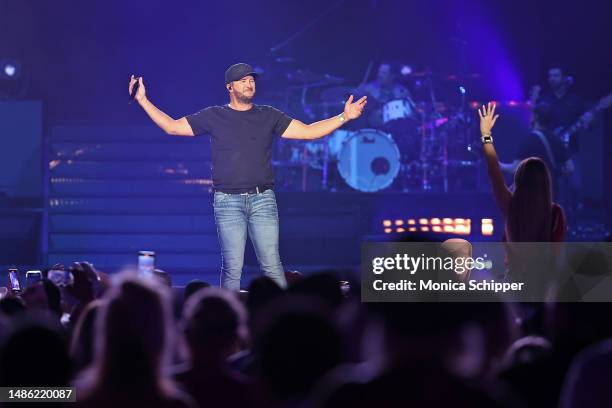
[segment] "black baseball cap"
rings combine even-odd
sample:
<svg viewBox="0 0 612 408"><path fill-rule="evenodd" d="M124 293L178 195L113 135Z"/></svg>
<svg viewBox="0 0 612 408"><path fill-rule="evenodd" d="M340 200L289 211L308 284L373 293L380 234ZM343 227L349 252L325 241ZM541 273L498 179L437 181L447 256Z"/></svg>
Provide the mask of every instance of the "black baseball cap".
<svg viewBox="0 0 612 408"><path fill-rule="evenodd" d="M256 79L259 75L256 73L251 65L244 63L238 63L233 65L232 65L226 70L225 75L225 83L227 84L234 81L240 80L246 76L251 75Z"/></svg>

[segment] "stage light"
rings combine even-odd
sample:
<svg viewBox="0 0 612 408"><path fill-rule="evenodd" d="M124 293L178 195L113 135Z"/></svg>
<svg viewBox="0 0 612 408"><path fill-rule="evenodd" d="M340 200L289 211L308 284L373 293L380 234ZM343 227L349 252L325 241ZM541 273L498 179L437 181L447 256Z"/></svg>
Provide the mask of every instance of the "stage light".
<svg viewBox="0 0 612 408"><path fill-rule="evenodd" d="M405 76L409 75L413 72L412 67L409 66L409 65L406 65L402 66L400 71L403 76Z"/></svg>
<svg viewBox="0 0 612 408"><path fill-rule="evenodd" d="M2 59L0 62L0 79L9 80L14 80L19 78L21 73L21 66L18 61L10 59Z"/></svg>
<svg viewBox="0 0 612 408"><path fill-rule="evenodd" d="M447 233L459 235L471 235L471 218L431 217L433 218L409 218L405 221L401 219L397 219L393 220L389 219L383 220L383 229L385 233L398 232L398 233L409 232L420 232ZM492 231L492 219L485 219L484 223L489 226L484 229Z"/></svg>
<svg viewBox="0 0 612 408"><path fill-rule="evenodd" d="M435 120L435 126L437 127L441 126L449 121L450 120L446 117L438 119Z"/></svg>
<svg viewBox="0 0 612 408"><path fill-rule="evenodd" d="M10 64L5 65L4 70L5 74L10 77L14 76L16 72L16 67L12 64L8 63Z"/></svg>
<svg viewBox="0 0 612 408"><path fill-rule="evenodd" d="M462 95L465 95L466 94L466 90L463 86L459 86L459 90Z"/></svg>
<svg viewBox="0 0 612 408"><path fill-rule="evenodd" d="M481 220L481 232L483 236L489 236L493 235L494 228L493 227L493 219L484 218L482 219Z"/></svg>
<svg viewBox="0 0 612 408"><path fill-rule="evenodd" d="M463 235L467 235L471 232L471 228L468 226L461 224L462 225L457 225L455 228L455 233Z"/></svg>

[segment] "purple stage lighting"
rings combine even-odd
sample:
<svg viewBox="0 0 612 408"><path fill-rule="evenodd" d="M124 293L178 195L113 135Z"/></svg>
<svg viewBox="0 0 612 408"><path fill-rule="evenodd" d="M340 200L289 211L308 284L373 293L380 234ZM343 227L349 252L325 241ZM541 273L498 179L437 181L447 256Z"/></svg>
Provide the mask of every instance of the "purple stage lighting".
<svg viewBox="0 0 612 408"><path fill-rule="evenodd" d="M0 79L4 79L8 80L17 79L20 75L21 69L20 64L16 61L8 59L0 60Z"/></svg>

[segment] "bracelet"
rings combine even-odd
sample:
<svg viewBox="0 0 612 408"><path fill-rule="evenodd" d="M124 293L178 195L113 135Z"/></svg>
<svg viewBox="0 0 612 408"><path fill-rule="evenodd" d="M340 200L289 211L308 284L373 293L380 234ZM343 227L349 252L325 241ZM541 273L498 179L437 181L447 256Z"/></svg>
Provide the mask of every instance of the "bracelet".
<svg viewBox="0 0 612 408"><path fill-rule="evenodd" d="M338 115L338 119L339 118L341 123L345 123L346 121L346 117L345 119L344 113L342 113Z"/></svg>

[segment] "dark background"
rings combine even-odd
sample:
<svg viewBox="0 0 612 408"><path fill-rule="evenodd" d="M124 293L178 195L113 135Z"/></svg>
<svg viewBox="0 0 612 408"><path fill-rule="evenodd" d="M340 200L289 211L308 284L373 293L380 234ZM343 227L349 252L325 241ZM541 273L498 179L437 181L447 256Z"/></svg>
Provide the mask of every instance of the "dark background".
<svg viewBox="0 0 612 408"><path fill-rule="evenodd" d="M143 114L125 106L127 80L131 72L143 74L152 100L172 115L184 115L209 104L224 102L223 71L233 62L246 61L265 66L270 60L270 50L322 14L318 22L274 55L295 57L295 66L344 77L350 85L361 80L369 61L390 60L409 63L418 68L429 67L436 72L477 72L483 75L470 96L501 99L524 97L530 86L544 79L547 63L558 61L566 65L575 79L575 90L593 101L612 89L612 54L609 49L612 33L610 6L607 1L496 1L474 0L459 1L439 0L417 1L382 0L324 1L281 1L277 0L218 2L189 0L177 2L155 0L137 1L0 0L0 55L18 58L33 80L27 97L44 99L47 119L146 120Z"/></svg>

